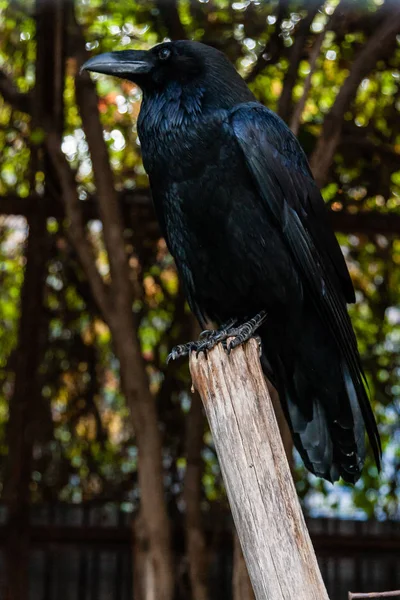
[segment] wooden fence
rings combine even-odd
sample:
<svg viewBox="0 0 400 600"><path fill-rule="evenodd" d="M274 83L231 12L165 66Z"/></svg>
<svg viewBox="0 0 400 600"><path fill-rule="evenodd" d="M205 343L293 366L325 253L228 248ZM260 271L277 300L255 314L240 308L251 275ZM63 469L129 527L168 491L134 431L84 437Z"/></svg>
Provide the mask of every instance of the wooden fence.
<svg viewBox="0 0 400 600"><path fill-rule="evenodd" d="M131 514L121 511L115 504L101 505L74 505L32 506L31 519L30 600L132 600L132 589ZM308 519L308 525L331 600L346 600L348 590L363 592L396 589L400 589L400 523L395 522L358 521L327 519ZM211 528L209 532L212 547L210 559L210 600L231 600L232 558L232 546L229 526L221 528L219 523L217 532ZM0 508L0 588L5 576L3 551L6 534L5 521L5 510ZM184 548L182 535L178 532L175 539L178 556ZM182 579L185 580L184 561L182 561Z"/></svg>

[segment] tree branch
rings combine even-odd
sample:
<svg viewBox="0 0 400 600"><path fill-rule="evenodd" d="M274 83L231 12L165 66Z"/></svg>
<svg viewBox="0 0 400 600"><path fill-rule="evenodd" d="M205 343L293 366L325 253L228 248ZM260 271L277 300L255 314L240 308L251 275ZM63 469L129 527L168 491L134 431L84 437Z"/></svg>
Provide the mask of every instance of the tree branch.
<svg viewBox="0 0 400 600"><path fill-rule="evenodd" d="M288 10L288 0L280 0L278 9L277 18L274 30L263 49L260 53L254 66L246 78L246 82L249 83L253 82L259 74L263 71L265 67L276 62L280 56L282 48L281 28L282 22Z"/></svg>
<svg viewBox="0 0 400 600"><path fill-rule="evenodd" d="M287 122L291 111L292 101L292 93L297 77L299 65L303 54L305 43L309 34L311 25L316 15L323 3L323 0L313 0L310 4L306 17L301 20L298 32L295 37L290 57L289 67L284 80L283 89L278 102L278 114Z"/></svg>
<svg viewBox="0 0 400 600"><path fill-rule="evenodd" d="M85 233L85 221L84 221L73 175L65 157L61 150L61 140L59 136L50 130L47 134L45 142L48 152L60 181L62 189L62 196L64 201L65 213L70 223L67 232L72 244L76 251L86 275L92 291L93 295L106 322L108 322L110 315L110 305L106 287L97 269L93 249Z"/></svg>
<svg viewBox="0 0 400 600"><path fill-rule="evenodd" d="M187 39L186 33L179 16L177 0L170 0L167 2L164 0L159 0L156 4L158 10L162 21L167 31L168 37L173 40Z"/></svg>
<svg viewBox="0 0 400 600"><path fill-rule="evenodd" d="M5 101L9 104L15 109L26 113L30 113L32 109L31 104L31 93L24 93L20 92L15 84L9 75L2 70L0 70L0 93L3 97Z"/></svg>
<svg viewBox="0 0 400 600"><path fill-rule="evenodd" d="M117 304L115 308L117 312L121 311L125 314L132 314L132 306L133 296L130 281L130 275L123 234L124 228L116 191L114 185L107 148L103 136L103 131L100 121L98 110L98 98L88 74L76 77L76 95L84 129L88 143L93 166L93 170L96 187L100 217L103 224L103 236L110 266L111 280L111 287L113 288Z"/></svg>
<svg viewBox="0 0 400 600"><path fill-rule="evenodd" d="M378 29L370 38L367 44L362 48L353 64L349 75L342 86L338 95L330 111L323 123L322 132L310 161L311 167L317 182L321 187L325 184L331 164L341 136L344 115L356 95L360 83L374 67L377 61L386 54L390 53L396 44L396 37L400 28L400 5L396 4Z"/></svg>
<svg viewBox="0 0 400 600"><path fill-rule="evenodd" d="M294 134L297 135L299 130L302 115L311 87L311 81L317 65L317 60L319 56L323 42L328 31L334 28L339 19L343 17L342 12L342 8L344 4L347 4L348 0L341 0L333 13L328 20L322 32L317 37L310 53L309 60L310 70L305 80L302 95L295 107L290 122L290 127Z"/></svg>
<svg viewBox="0 0 400 600"><path fill-rule="evenodd" d="M343 211L336 212L331 210L328 214L335 231L344 233L365 234L400 235L400 214L394 213L384 213L377 210L363 211L353 214ZM150 195L147 190L139 191L120 192L117 197L121 210L132 216L130 220L136 222L137 228L146 239L159 239L161 235L155 216ZM0 215L19 215L27 217L35 211L39 197L35 194L26 198L21 198L15 195L0 196ZM78 202L83 222L99 218L99 214L97 196L87 198L85 202ZM57 204L50 198L45 204L47 216L60 219L65 216L64 207ZM396 159L396 153L390 152L391 158ZM385 149L385 153L390 151Z"/></svg>

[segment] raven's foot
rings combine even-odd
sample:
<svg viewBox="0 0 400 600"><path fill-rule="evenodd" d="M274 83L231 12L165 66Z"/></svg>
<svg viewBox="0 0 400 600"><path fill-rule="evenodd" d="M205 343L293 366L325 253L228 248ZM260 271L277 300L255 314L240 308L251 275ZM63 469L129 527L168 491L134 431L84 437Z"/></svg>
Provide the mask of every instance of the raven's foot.
<svg viewBox="0 0 400 600"><path fill-rule="evenodd" d="M261 340L258 336L254 336L255 333L262 324L266 321L267 317L266 311L262 311L253 318L237 327L231 329L227 337L233 338L226 345L226 350L229 355L231 351L238 346L244 343L253 337L256 337L259 345L260 353L261 355Z"/></svg>
<svg viewBox="0 0 400 600"><path fill-rule="evenodd" d="M196 350L196 349L200 342L188 342L188 343L175 346L169 354L167 358L167 364L172 360L176 360L176 359L190 355L191 352Z"/></svg>
<svg viewBox="0 0 400 600"><path fill-rule="evenodd" d="M172 360L190 355L191 352L196 352L197 358L202 351L206 355L208 351L212 350L218 343L222 342L228 354L235 348L253 337L258 328L265 322L268 314L264 311L260 311L255 317L236 327L237 320L233 319L217 330L206 330L201 333L198 341L194 341L174 347L168 356L167 363ZM257 335L257 339L260 347L260 355L261 353L261 340ZM228 343L224 343L229 338L234 338Z"/></svg>
<svg viewBox="0 0 400 600"><path fill-rule="evenodd" d="M167 358L167 364L172 360L190 355L191 352L196 352L197 358L201 352L206 353L215 347L219 342L224 341L229 337L229 333L236 323L237 319L232 319L220 328L222 329L214 330L206 330L201 333L198 341L194 341L174 347Z"/></svg>
<svg viewBox="0 0 400 600"><path fill-rule="evenodd" d="M231 319L223 324L219 329L215 330L205 330L200 333L199 337L199 341L206 342L211 346L206 349L211 349L221 341L225 340L229 336L229 332L230 332L237 322L237 319Z"/></svg>

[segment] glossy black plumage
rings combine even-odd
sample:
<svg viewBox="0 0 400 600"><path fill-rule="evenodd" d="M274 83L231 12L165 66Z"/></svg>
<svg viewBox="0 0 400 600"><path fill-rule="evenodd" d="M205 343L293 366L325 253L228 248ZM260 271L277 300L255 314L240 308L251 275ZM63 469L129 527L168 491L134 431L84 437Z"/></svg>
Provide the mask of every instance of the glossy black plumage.
<svg viewBox="0 0 400 600"><path fill-rule="evenodd" d="M244 320L265 309L269 316L260 331L263 347L262 365L277 389L297 447L309 471L329 480L344 479L353 483L358 479L365 459L365 427L368 433L378 466L380 459L379 436L366 392L356 341L345 304L354 301L354 291L342 253L327 219L323 201L313 179L305 156L296 139L281 119L257 102L243 80L224 56L216 50L198 43L184 41L163 44L146 53L113 53L88 64L89 69L113 74L112 64L117 64L121 77L121 63L142 65L131 74L127 66L122 75L137 82L143 88L143 102L138 123L144 165L149 177L156 210L164 236L177 265L191 309L202 325L209 319L219 325L233 317Z"/></svg>

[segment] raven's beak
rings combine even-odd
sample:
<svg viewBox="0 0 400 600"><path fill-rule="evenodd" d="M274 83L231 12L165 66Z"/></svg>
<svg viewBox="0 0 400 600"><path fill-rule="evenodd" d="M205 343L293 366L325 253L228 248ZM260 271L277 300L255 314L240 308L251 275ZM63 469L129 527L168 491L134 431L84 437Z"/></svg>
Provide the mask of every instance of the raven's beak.
<svg viewBox="0 0 400 600"><path fill-rule="evenodd" d="M149 73L152 69L154 65L152 54L146 51L125 50L113 52L105 53L92 57L82 65L80 72L85 70L103 74L111 75L122 78L130 78L134 79L135 75L139 75Z"/></svg>

